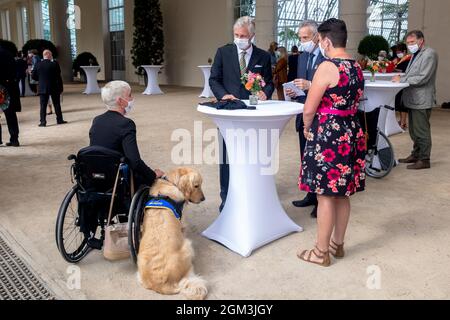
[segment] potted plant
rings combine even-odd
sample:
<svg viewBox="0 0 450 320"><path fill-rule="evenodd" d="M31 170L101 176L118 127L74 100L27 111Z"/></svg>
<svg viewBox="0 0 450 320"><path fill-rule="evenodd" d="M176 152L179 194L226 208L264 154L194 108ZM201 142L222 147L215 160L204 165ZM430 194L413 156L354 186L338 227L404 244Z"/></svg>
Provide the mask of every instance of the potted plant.
<svg viewBox="0 0 450 320"><path fill-rule="evenodd" d="M78 77L79 74L82 82L86 82L86 76L84 70L80 67L85 66L99 66L97 59L92 53L88 52L82 52L74 59L72 68L74 77Z"/></svg>
<svg viewBox="0 0 450 320"><path fill-rule="evenodd" d="M369 59L373 60L377 60L380 51L384 51L389 52L389 43L384 37L376 35L368 35L362 39L358 47L358 53Z"/></svg>
<svg viewBox="0 0 450 320"><path fill-rule="evenodd" d="M23 47L22 46L22 51L25 56L30 50L35 49L38 51L40 56L42 57L43 53L43 51L47 49L51 51L55 60L58 56L58 52L55 45L50 41L43 39L32 39L28 41L27 41Z"/></svg>
<svg viewBox="0 0 450 320"><path fill-rule="evenodd" d="M159 0L134 0L134 22L133 45L131 51L133 64L136 69L136 73L139 77L140 83L144 82L146 85L146 77L145 70L140 66L145 65L162 65L164 61L164 47L163 20Z"/></svg>

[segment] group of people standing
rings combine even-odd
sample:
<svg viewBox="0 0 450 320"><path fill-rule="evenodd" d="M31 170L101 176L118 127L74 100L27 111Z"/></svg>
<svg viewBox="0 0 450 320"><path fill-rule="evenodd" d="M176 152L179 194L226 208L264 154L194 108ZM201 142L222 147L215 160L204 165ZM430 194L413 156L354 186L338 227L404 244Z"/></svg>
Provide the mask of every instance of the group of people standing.
<svg viewBox="0 0 450 320"><path fill-rule="evenodd" d="M326 266L331 264L330 255L339 259L345 257L344 242L350 215L350 196L365 190L365 158L367 150L367 138L357 115L360 103L364 96L365 81L361 66L347 51L347 28L344 20L330 19L319 25L313 21L303 21L299 28L300 53L294 47L293 54L289 57L285 48L272 44L268 52L259 49L252 42L256 28L254 20L248 17L241 17L234 25L235 43L218 49L211 71L210 86L217 100L249 99L249 93L241 83L240 76L249 71L260 74L267 85L260 94L260 100L270 99L276 88L279 100L285 100L285 94L293 101L304 104L304 111L296 118L296 129L299 135L301 169L299 179L299 189L308 193L304 199L292 202L295 207L314 207L311 215L317 219L318 229L316 246L311 250L299 250L297 257L306 262ZM411 30L406 37L406 45L400 44L394 48L396 69L406 75L393 78L392 82L402 82L410 84L399 97L403 112L408 111L411 137L414 142L414 148L411 156L399 162L413 164L407 169L424 169L430 167L431 140L430 121L431 110L435 102L435 85L437 66L437 56L434 50L425 46L423 32ZM228 167L226 163L226 145L222 142L220 177L222 203L220 209L225 205L228 187ZM293 90L283 90L282 84L290 80L307 95L298 97Z"/></svg>
<svg viewBox="0 0 450 320"><path fill-rule="evenodd" d="M24 97L26 92L26 86L29 85L32 91L36 94L40 96L40 127L46 127L46 116L52 112L49 102L50 97L54 107L58 124L63 124L67 123L63 118L60 101L61 95L63 91L63 84L60 67L57 61L53 59L53 53L49 50L43 50L43 59L40 58L38 51L34 49L29 52L26 58L20 51L16 57L6 48L0 47L0 80L0 86L5 89L6 93L10 98L7 108L3 111L5 116L10 136L10 141L6 143L6 146L19 147L19 123L17 113L22 111L21 97ZM3 144L0 125L0 145ZM47 112L48 106L51 109Z"/></svg>

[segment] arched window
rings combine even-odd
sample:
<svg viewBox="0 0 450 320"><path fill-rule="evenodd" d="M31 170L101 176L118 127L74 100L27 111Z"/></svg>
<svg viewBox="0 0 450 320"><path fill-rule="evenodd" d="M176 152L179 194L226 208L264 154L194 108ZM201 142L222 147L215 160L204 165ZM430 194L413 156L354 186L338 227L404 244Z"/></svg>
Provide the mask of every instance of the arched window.
<svg viewBox="0 0 450 320"><path fill-rule="evenodd" d="M370 0L369 12L370 16L368 22L369 34L380 35L386 38L391 45L394 45L398 42L403 41L403 40L408 28L408 18L409 0Z"/></svg>
<svg viewBox="0 0 450 320"><path fill-rule="evenodd" d="M299 41L297 33L300 22L304 20L313 20L320 23L330 18L337 18L339 9L339 0L278 0L277 29L277 41L280 46L284 46L289 50L294 45L298 45Z"/></svg>

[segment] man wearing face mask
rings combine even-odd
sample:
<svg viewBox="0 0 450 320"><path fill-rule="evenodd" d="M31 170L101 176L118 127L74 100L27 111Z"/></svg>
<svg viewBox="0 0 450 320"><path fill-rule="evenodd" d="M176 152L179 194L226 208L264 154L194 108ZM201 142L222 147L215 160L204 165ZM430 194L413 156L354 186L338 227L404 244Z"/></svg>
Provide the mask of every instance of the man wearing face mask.
<svg viewBox="0 0 450 320"><path fill-rule="evenodd" d="M134 173L136 187L142 185L151 186L156 179L164 176L164 172L158 169L154 171L146 165L140 156L136 136L136 126L133 120L126 117L132 110L134 105L134 100L131 93L131 88L128 83L121 81L111 81L102 88L101 95L103 101L108 111L94 119L89 133L90 141L90 146L99 146L116 151L124 155L128 160L130 166Z"/></svg>
<svg viewBox="0 0 450 320"><path fill-rule="evenodd" d="M241 76L250 71L261 75L264 79L266 86L258 94L260 101L271 99L274 89L272 78L272 74L271 59L269 53L253 45L251 41L255 35L255 21L251 18L246 16L238 19L235 24L233 29L234 37L234 44L227 45L218 49L212 67L209 83L212 91L217 100L245 100L249 99L250 93L244 86L241 81ZM228 191L229 173L229 168L227 162L227 156L225 143L221 143L220 172L220 194L222 201L220 211L223 209Z"/></svg>
<svg viewBox="0 0 450 320"><path fill-rule="evenodd" d="M294 100L300 103L304 104L307 98L308 91L311 85L313 78L318 67L322 62L326 60L321 51L319 46L318 25L316 22L307 20L302 23L299 28L299 36L301 43L303 54L299 56L298 65L298 71L297 78L294 82L296 86L303 90L307 94L304 96L296 97L293 91L289 90L286 90L286 94ZM314 206L311 216L315 218L317 217L317 199L316 195L312 193L308 193L306 197L302 200L293 202L294 207L303 207ZM304 129L303 114L297 115L296 124L296 129L299 135L301 157L303 157L303 152L306 145L306 140L303 133Z"/></svg>
<svg viewBox="0 0 450 320"><path fill-rule="evenodd" d="M413 170L429 169L431 165L430 161L431 157L432 141L430 120L432 108L436 105L436 77L438 65L438 56L434 49L425 46L425 38L423 33L417 29L408 33L406 37L406 42L408 49L413 55L404 76L398 76L393 78L394 82L408 83L410 86L403 90L402 98L404 105L409 111L409 130L411 138L414 143L413 151L408 158L399 160L400 163L410 164L406 169Z"/></svg>

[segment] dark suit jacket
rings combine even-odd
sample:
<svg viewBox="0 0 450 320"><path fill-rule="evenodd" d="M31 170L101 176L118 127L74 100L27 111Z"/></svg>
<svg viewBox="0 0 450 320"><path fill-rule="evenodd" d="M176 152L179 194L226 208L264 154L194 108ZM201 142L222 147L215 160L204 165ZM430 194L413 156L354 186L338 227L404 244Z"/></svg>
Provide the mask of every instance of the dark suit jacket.
<svg viewBox="0 0 450 320"><path fill-rule="evenodd" d="M136 127L134 121L114 111L108 111L105 113L94 118L89 134L90 140L90 146L101 146L119 152L125 156L136 177L139 178L138 184L142 183L148 186L152 185L156 178L155 172L144 163L140 156L137 144L136 135Z"/></svg>
<svg viewBox="0 0 450 320"><path fill-rule="evenodd" d="M316 71L318 67L322 62L326 60L320 52L313 67L311 74L307 75L307 68L310 55L308 52L303 52L298 58L298 66L297 79L303 79L307 80L312 81ZM301 114L296 117L296 127L297 131L302 131L302 119L303 115ZM305 104L307 97L307 91L305 96L299 97L295 100L300 103Z"/></svg>
<svg viewBox="0 0 450 320"><path fill-rule="evenodd" d="M209 84L216 98L219 100L224 96L228 94L232 94L237 98L243 100L248 99L250 95L250 92L246 90L240 79L241 78L238 53L237 48L235 44L230 44L218 49L212 66ZM248 67L248 71L261 74L266 83L266 87L263 90L267 97L271 99L274 89L272 78L272 72L271 61L269 53L260 49L253 45L253 52Z"/></svg>
<svg viewBox="0 0 450 320"><path fill-rule="evenodd" d="M10 99L10 104L9 108L16 112L20 112L21 110L20 92L18 84L16 77L16 63L14 58L12 54L4 49L0 48L0 84L4 86L8 92Z"/></svg>
<svg viewBox="0 0 450 320"><path fill-rule="evenodd" d="M63 82L61 76L61 70L58 62L45 59L37 64L32 73L32 77L34 80L39 81L39 90L38 94L61 94L63 91Z"/></svg>
<svg viewBox="0 0 450 320"><path fill-rule="evenodd" d="M298 71L298 67L299 55L290 55L288 59L288 76L287 81L290 82L296 79L297 77Z"/></svg>

